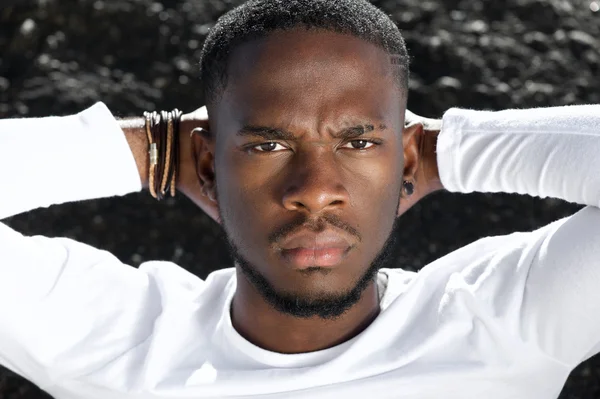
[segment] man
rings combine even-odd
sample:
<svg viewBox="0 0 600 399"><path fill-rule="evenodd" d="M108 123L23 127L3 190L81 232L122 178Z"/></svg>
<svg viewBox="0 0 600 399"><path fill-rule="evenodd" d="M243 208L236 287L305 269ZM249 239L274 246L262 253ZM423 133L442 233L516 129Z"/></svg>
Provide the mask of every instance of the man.
<svg viewBox="0 0 600 399"><path fill-rule="evenodd" d="M396 26L380 11L363 0L262 0L250 2L224 16L206 41L202 63L202 82L208 106L183 117L179 132L180 172L176 187L224 227L236 266L213 273L204 282L170 262L146 262L137 269L125 266L111 254L65 238L25 237L0 223L0 362L58 398L350 398L369 396L376 398L556 398L571 369L600 350L600 210L600 106L587 106L495 112L449 110L441 122L425 120L411 114L405 121L408 71L406 49ZM0 121L0 171L4 188L0 218L63 202L127 194L150 186L148 146L143 118L116 121L102 103L74 116ZM443 189L455 192L506 192L558 198L588 206L578 213L532 232L485 238L441 258L416 273L385 268L392 231L400 215L425 195Z"/></svg>

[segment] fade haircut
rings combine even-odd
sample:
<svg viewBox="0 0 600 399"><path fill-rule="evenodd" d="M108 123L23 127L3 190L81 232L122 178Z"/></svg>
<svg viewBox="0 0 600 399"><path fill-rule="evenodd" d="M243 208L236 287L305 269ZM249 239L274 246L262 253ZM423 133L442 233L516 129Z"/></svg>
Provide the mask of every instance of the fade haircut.
<svg viewBox="0 0 600 399"><path fill-rule="evenodd" d="M395 80L402 93L407 97L409 72L409 58L404 40L397 26L384 12L365 0L250 0L222 16L211 30L205 42L201 55L200 65L201 85L207 104L217 104L228 84L227 68L230 56L235 47L247 41L263 38L276 31L284 31L299 27L310 29L321 29L338 33L352 35L377 46L389 53Z"/></svg>

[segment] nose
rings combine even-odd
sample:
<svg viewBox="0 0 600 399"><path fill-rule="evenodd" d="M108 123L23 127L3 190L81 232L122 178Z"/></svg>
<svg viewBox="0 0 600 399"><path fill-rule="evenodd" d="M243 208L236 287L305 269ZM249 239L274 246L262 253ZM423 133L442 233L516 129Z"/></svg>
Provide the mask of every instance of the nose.
<svg viewBox="0 0 600 399"><path fill-rule="evenodd" d="M344 207L349 203L348 192L342 180L340 168L336 163L334 154L328 153L315 156L300 156L289 165L290 169L289 176L286 182L283 198L283 205L288 210L301 211L311 214L316 214Z"/></svg>

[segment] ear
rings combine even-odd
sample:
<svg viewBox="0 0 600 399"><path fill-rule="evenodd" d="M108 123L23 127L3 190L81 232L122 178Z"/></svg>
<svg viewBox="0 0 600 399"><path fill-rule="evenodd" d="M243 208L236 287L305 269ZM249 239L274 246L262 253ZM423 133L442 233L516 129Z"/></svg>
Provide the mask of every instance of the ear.
<svg viewBox="0 0 600 399"><path fill-rule="evenodd" d="M404 161L403 180L410 180L417 186L417 175L420 158L420 148L421 140L424 130L423 124L415 122L404 127L402 139L403 143L404 157Z"/></svg>
<svg viewBox="0 0 600 399"><path fill-rule="evenodd" d="M198 200L201 204L201 208L214 220L220 224L216 181L215 158L216 141L212 133L207 130L202 128L192 130L192 143L194 155L196 173L201 187L201 196Z"/></svg>
<svg viewBox="0 0 600 399"><path fill-rule="evenodd" d="M404 191L403 182L401 182L402 196L398 205L397 216L398 218L419 201L421 189L419 183L423 184L418 177L420 160L420 144L424 129L422 123L412 123L405 127L403 131L404 168L403 173L402 180L408 180L414 183L414 191L413 195L409 196L404 195Z"/></svg>

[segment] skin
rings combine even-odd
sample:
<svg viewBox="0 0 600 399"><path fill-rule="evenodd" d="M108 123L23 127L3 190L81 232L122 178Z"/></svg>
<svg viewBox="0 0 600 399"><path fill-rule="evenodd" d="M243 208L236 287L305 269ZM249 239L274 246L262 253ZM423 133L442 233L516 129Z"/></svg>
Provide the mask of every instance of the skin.
<svg viewBox="0 0 600 399"><path fill-rule="evenodd" d="M233 51L229 65L229 81L222 99L217 103L184 116L181 131L181 173L177 187L223 227L236 262L237 284L231 311L234 328L249 341L267 350L282 353L303 353L325 349L347 341L367 328L380 312L375 273L383 262L397 218L423 197L442 188L435 158L435 145L440 128L427 129L428 121L413 114L405 121L406 95L392 79L390 56L374 45L351 36L330 32L295 29L243 44ZM342 263L327 269L316 267L301 271L292 267L279 255L282 239L301 228L316 232L329 228L346 235L353 246ZM289 136L284 139L237 133L249 126L285 130ZM344 129L363 125L364 134L357 138L340 137ZM402 183L405 179L415 183L415 194L401 199ZM147 165L138 165L140 171L147 170ZM191 138L188 132L201 132Z"/></svg>

